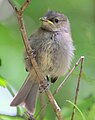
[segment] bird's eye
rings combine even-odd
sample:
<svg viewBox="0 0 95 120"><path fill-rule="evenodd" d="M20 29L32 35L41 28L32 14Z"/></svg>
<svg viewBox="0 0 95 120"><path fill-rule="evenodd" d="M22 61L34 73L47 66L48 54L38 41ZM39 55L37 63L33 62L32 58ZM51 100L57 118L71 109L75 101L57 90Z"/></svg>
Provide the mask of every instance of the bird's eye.
<svg viewBox="0 0 95 120"><path fill-rule="evenodd" d="M55 19L55 22L58 23L60 21L57 19Z"/></svg>

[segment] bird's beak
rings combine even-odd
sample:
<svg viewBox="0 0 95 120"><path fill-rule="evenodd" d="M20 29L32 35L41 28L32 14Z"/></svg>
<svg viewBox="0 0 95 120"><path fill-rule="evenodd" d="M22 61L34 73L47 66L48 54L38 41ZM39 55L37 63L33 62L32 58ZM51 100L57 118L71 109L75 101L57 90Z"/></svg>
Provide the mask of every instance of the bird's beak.
<svg viewBox="0 0 95 120"><path fill-rule="evenodd" d="M42 17L41 16L40 21L47 22L53 25L53 22L47 19L47 17Z"/></svg>

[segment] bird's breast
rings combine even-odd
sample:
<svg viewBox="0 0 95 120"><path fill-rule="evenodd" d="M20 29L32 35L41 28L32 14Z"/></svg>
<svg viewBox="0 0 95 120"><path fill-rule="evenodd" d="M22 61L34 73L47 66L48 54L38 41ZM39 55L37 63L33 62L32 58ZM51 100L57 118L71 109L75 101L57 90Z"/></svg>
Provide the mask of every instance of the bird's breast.
<svg viewBox="0 0 95 120"><path fill-rule="evenodd" d="M38 36L40 37L35 40L35 44L34 46L36 47L34 47L36 51L36 60L38 64L38 65L42 71L43 71L45 75L57 76L64 75L67 71L69 68L73 54L73 46L72 41L70 36L66 34L66 35L61 34L57 32L55 33L43 32L43 35L41 31L41 35Z"/></svg>

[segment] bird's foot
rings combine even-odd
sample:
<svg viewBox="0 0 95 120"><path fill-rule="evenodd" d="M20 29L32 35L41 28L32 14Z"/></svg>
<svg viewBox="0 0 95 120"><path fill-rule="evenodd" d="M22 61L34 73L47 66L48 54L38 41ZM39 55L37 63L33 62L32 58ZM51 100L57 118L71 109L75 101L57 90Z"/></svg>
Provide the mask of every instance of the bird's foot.
<svg viewBox="0 0 95 120"><path fill-rule="evenodd" d="M50 83L48 79L46 80L41 81L40 86L39 84L39 89L40 93L41 93L48 90L50 87Z"/></svg>

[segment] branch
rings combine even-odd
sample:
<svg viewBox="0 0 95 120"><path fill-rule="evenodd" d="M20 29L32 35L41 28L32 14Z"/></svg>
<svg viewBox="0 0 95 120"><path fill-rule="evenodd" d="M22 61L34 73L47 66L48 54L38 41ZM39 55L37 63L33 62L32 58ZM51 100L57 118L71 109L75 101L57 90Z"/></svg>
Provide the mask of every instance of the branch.
<svg viewBox="0 0 95 120"><path fill-rule="evenodd" d="M27 7L31 1L32 0L26 0L25 2L20 9L20 11L22 14Z"/></svg>
<svg viewBox="0 0 95 120"><path fill-rule="evenodd" d="M83 64L84 60L84 56L81 56L80 60L81 60L80 72L79 73L78 81L76 89L75 97L74 104L76 105L78 97L79 89L80 84L80 80L82 75ZM73 108L72 117L71 115L71 120L74 120L75 110L75 105Z"/></svg>
<svg viewBox="0 0 95 120"><path fill-rule="evenodd" d="M16 13L18 10L16 6L15 6L11 0L8 0L10 4L15 11Z"/></svg>
<svg viewBox="0 0 95 120"><path fill-rule="evenodd" d="M41 83L47 84L45 79L43 75L38 67L37 63L36 62L35 58L32 52L32 48L30 46L30 44L29 44L27 35L26 30L24 23L23 17L22 16L24 11L27 7L29 4L31 0L26 0L25 2L19 10L17 8L13 3L11 0L8 0L11 5L15 11L17 16L20 27L21 34L23 39L24 47L25 45L26 52L29 57L31 61L31 65L32 64L35 71L37 75L38 79L37 79L39 84L43 84ZM45 91L47 96L48 96L49 100L50 101L55 112L58 119L59 120L63 120L61 113L61 111L55 100L53 96L49 90L47 90ZM31 72L31 71L32 70L28 71ZM44 85L43 88L44 90Z"/></svg>
<svg viewBox="0 0 95 120"><path fill-rule="evenodd" d="M81 56L78 60L75 65L70 71L68 75L66 76L64 80L54 92L54 96L57 92L58 93L59 90L63 87L65 83L72 73L76 68L79 64L81 62L84 60L84 56Z"/></svg>

